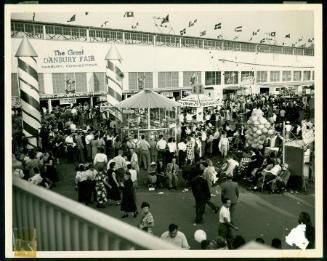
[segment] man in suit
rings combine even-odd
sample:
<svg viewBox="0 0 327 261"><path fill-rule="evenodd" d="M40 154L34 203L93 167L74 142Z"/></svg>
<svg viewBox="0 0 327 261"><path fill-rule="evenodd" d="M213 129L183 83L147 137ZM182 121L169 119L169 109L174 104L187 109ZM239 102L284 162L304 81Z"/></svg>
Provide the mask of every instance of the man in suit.
<svg viewBox="0 0 327 261"><path fill-rule="evenodd" d="M166 175L168 179L168 186L169 190L173 188L176 190L177 189L178 175L179 167L176 162L176 157L174 156L171 163L168 163L166 170Z"/></svg>
<svg viewBox="0 0 327 261"><path fill-rule="evenodd" d="M209 187L207 181L204 179L203 174L203 169L201 169L199 165L194 169L194 177L191 182L192 192L195 199L196 215L194 225L200 224L203 223L203 216L207 202L209 201L211 197Z"/></svg>
<svg viewBox="0 0 327 261"><path fill-rule="evenodd" d="M239 197L239 192L238 183L232 181L232 176L227 176L227 181L222 184L221 185L221 199L226 198L230 199L231 201L230 211L231 217L232 222L233 220L234 214L236 205L238 201Z"/></svg>

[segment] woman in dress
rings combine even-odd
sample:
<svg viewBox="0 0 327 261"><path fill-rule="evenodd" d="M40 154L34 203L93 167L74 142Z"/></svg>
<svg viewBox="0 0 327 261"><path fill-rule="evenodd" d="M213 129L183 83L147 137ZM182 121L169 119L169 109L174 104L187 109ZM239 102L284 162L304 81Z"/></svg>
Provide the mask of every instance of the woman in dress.
<svg viewBox="0 0 327 261"><path fill-rule="evenodd" d="M133 217L137 217L137 212L136 201L135 192L132 180L131 179L131 175L129 172L126 172L125 176L124 174L124 180L122 192L121 210L123 213L122 219L128 217L128 213L133 213Z"/></svg>
<svg viewBox="0 0 327 261"><path fill-rule="evenodd" d="M94 168L97 169L100 167L104 169L106 168L108 161L107 156L104 152L104 148L103 147L99 147L98 150L97 154L95 155L94 162Z"/></svg>
<svg viewBox="0 0 327 261"><path fill-rule="evenodd" d="M186 150L187 154L187 158L186 159L191 161L192 163L193 161L195 156L194 153L194 143L192 141L190 135L187 139Z"/></svg>
<svg viewBox="0 0 327 261"><path fill-rule="evenodd" d="M98 208L102 208L106 207L107 199L107 194L106 185L108 188L112 187L108 184L106 175L104 169L105 168L98 168L98 170L95 170L96 174L95 175L95 182L96 196L96 200L97 204L96 207Z"/></svg>
<svg viewBox="0 0 327 261"><path fill-rule="evenodd" d="M108 199L115 204L118 205L120 204L120 198L121 200L120 192L119 188L120 186L117 180L117 177L115 171L115 167L116 163L115 162L111 162L109 165L109 168L107 172L108 182L109 186L108 191Z"/></svg>
<svg viewBox="0 0 327 261"><path fill-rule="evenodd" d="M99 137L97 133L96 135L95 135L93 140L91 140L90 145L91 143L92 159L93 161L95 158L96 153L97 154L99 142Z"/></svg>
<svg viewBox="0 0 327 261"><path fill-rule="evenodd" d="M219 151L220 151L222 156L225 158L227 156L229 149L229 141L227 137L226 133L222 133L222 134L219 144L218 143Z"/></svg>

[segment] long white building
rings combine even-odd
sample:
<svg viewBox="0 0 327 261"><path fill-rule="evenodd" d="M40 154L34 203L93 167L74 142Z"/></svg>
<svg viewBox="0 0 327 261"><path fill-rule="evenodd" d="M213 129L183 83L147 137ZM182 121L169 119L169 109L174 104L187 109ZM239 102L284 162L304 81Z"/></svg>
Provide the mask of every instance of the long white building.
<svg viewBox="0 0 327 261"><path fill-rule="evenodd" d="M225 95L236 92L240 87L247 87L253 93L276 93L282 88L293 88L297 93L304 91L303 86L314 86L314 49L222 40L144 32L79 26L18 20L11 20L12 64L11 72L12 94L13 100L18 100L19 92L17 77L17 60L14 56L23 36L28 37L38 55L38 66L41 106L49 108L67 102L67 97L71 97L73 102L79 102L88 101L93 103L106 100L107 94L105 56L112 44L116 46L122 56L124 76L123 83L123 98L127 97L143 88L150 88L169 97L181 98L191 91L190 81L192 76L196 75L200 83L204 85L205 93L215 98L221 98ZM73 89L74 93L66 91Z"/></svg>

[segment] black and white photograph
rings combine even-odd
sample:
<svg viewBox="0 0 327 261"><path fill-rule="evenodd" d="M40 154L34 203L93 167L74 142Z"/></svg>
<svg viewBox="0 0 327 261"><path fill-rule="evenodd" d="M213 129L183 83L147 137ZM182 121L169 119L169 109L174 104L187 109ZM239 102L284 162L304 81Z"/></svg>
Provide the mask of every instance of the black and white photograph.
<svg viewBox="0 0 327 261"><path fill-rule="evenodd" d="M322 6L315 4L244 5L228 4L133 4L86 5L5 5L5 121L6 257L299 257L322 257L322 163Z"/></svg>

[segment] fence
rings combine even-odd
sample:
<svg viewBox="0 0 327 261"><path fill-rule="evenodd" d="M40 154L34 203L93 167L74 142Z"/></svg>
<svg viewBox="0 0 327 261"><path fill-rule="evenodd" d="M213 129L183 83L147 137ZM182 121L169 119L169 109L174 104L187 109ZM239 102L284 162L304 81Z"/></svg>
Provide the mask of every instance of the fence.
<svg viewBox="0 0 327 261"><path fill-rule="evenodd" d="M35 186L24 180L13 178L13 228L21 228L36 229L37 251L90 251L113 250L143 250L147 249L158 250L175 250L179 248L143 231L84 205L41 187Z"/></svg>

